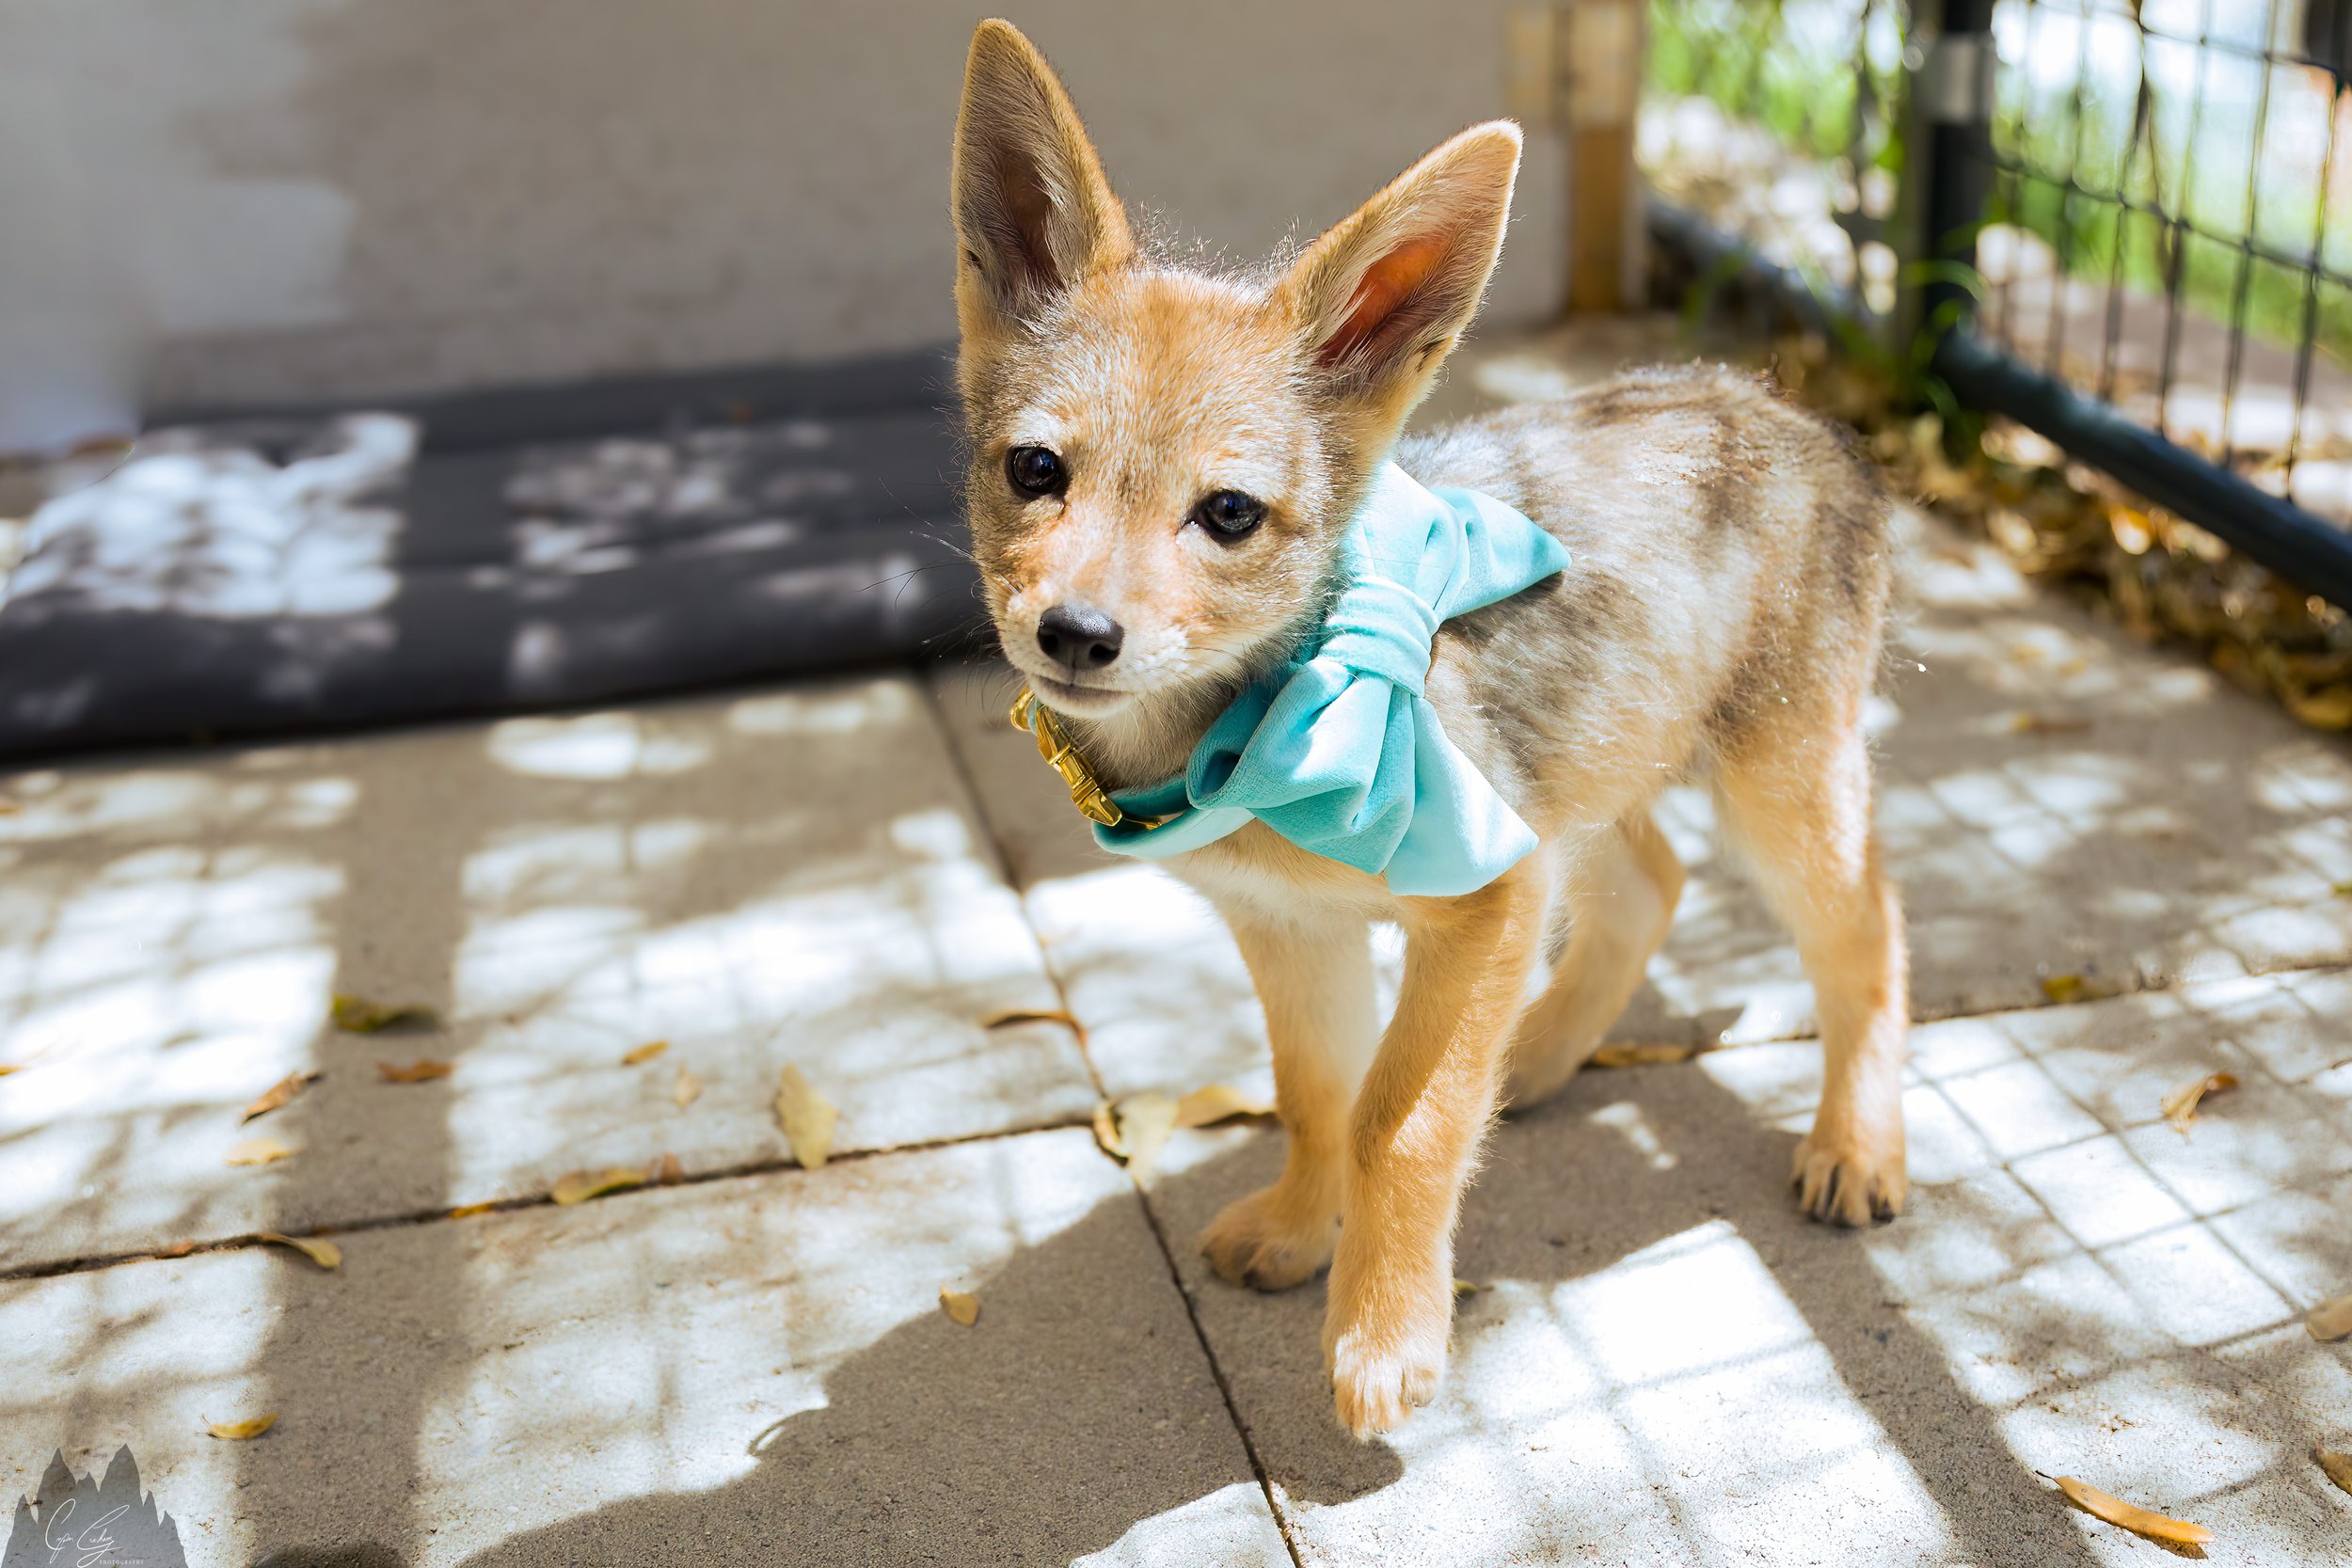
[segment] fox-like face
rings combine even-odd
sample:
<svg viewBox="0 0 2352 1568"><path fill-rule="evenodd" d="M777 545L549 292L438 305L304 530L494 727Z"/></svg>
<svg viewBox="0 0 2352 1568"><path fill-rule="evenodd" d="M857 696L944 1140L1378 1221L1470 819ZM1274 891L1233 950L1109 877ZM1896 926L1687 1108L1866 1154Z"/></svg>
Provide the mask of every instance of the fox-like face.
<svg viewBox="0 0 2352 1568"><path fill-rule="evenodd" d="M1142 260L1073 108L1044 60L1009 24L989 22L973 40L956 148L954 207L959 242L960 377L972 451L966 499L987 602L1006 655L1049 706L1087 720L1109 720L1177 695L1231 689L1289 648L1323 610L1341 537L1370 479L1475 309L1498 252L1520 142L1515 126L1476 127L1440 147L1282 270L1245 278L1209 276Z"/></svg>

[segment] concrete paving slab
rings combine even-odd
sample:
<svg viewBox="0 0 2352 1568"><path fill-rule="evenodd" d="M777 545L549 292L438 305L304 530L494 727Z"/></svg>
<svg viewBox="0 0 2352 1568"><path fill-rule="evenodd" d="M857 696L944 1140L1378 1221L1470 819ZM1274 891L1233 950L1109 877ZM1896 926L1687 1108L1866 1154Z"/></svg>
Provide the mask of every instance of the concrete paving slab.
<svg viewBox="0 0 2352 1568"><path fill-rule="evenodd" d="M1057 776L1040 761L1035 743L1011 728L1005 716L1021 684L1008 666L977 662L937 666L929 675L944 725L964 767L1056 977L1088 1031L1088 1053L1110 1096L1187 1089L1217 1081L1271 1095L1270 1061L1261 1012L1244 965L1222 921L1203 898L1157 867L1115 858L1097 848ZM1386 983L1392 988L1396 965L1392 956Z"/></svg>
<svg viewBox="0 0 2352 1568"><path fill-rule="evenodd" d="M2212 1561L2301 1564L2335 1561L2352 1513L2311 1466L2309 1446L2344 1435L2352 1361L2303 1335L2296 1315L2352 1280L2352 1229L2341 1224L2352 1140L2300 1145L2308 1163L2280 1164L2272 1149L2310 1092L2261 1077L2235 1104L2217 1098L2185 1140L2153 1115L2165 1069L2133 1063L2154 1026L2198 1027L2233 1051L2199 1003L2246 998L2246 981L1924 1026L1922 1072L1906 1097L1918 1144L1912 1210L1898 1223L1856 1235L1803 1222L1784 1189L1789 1150L1818 1092L1818 1050L1809 1043L1758 1043L1672 1067L1584 1073L1551 1105L1502 1123L1469 1203L1454 1267L1482 1289L1461 1306L1447 1387L1392 1440L1358 1447L1333 1422L1319 1356L1322 1286L1263 1297L1218 1283L1186 1243L1217 1210L1279 1169L1279 1133L1221 1131L1180 1134L1151 1199L1303 1560L1486 1564L1579 1561L2032 1565L2141 1561L2151 1547L2072 1512L2033 1471L2070 1475L2216 1529ZM2109 1091L2078 1099L2041 1065L2063 1053L2114 1061ZM2216 1212L2200 1189L2211 1167L2234 1172L2263 1196ZM2050 1148L2014 1132L2056 1118L2078 1135ZM2245 1038L2293 1022L2265 1016L2236 1028ZM2263 984L2289 993L2317 979L2296 974ZM2234 1110L2242 1137L2215 1136ZM2146 1109L2121 1083L2148 1085Z"/></svg>
<svg viewBox="0 0 2352 1568"><path fill-rule="evenodd" d="M993 1010L1060 1004L917 681L891 677L344 740L97 762L0 779L14 814L0 816L0 1059L24 1069L0 1080L0 1269L159 1247L184 1239L336 1225L542 1192L564 1171L676 1153L690 1171L726 1170L784 1157L771 1104L780 1068L793 1062L842 1110L837 1147L863 1150L1084 1119L1096 1098L1074 1038L1058 1024L982 1029ZM328 996L341 991L437 1007L445 1029L362 1037L327 1027ZM296 1070L325 1077L286 1109L240 1128L242 1107ZM302 1151L263 1170L222 1163L238 1139L264 1133ZM376 1062L452 1061L446 1082L387 1085ZM674 1101L682 1067L703 1086L685 1109ZM668 1053L637 1068L620 1058L656 1039Z"/></svg>
<svg viewBox="0 0 2352 1568"><path fill-rule="evenodd" d="M548 1568L587 1562L846 1564L1286 1564L1290 1559L1132 1186L1081 1132L1066 1131L850 1161L818 1171L721 1180L345 1236L343 1270L326 1275L281 1250L238 1249L0 1284L0 1496L32 1491L54 1448L89 1470L127 1442L159 1504L177 1517L192 1568L254 1563ZM277 1427L249 1444L212 1440L203 1424L269 1413ZM960 1327L939 1308L943 1284L977 1293L977 1323Z"/></svg>

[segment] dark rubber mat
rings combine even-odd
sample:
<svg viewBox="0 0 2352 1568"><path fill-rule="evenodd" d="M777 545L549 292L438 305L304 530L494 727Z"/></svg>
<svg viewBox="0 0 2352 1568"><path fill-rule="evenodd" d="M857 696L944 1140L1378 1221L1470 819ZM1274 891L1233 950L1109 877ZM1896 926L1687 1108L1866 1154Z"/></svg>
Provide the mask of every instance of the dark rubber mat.
<svg viewBox="0 0 2352 1568"><path fill-rule="evenodd" d="M628 399L507 393L501 402L189 424L150 435L117 471L42 508L0 607L0 755L23 756L90 747L408 721L565 705L919 655L981 625L957 499L958 451L940 397L945 364L928 359L929 375L864 383L845 412L817 412L803 374L794 397L725 397L720 385L663 403L659 384L631 384ZM581 436L631 422L638 433Z"/></svg>

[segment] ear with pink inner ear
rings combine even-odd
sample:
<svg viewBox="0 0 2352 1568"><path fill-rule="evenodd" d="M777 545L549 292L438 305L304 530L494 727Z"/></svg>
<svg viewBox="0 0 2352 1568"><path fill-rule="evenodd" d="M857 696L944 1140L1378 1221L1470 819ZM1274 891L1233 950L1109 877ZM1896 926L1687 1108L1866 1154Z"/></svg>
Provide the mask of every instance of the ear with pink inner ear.
<svg viewBox="0 0 2352 1568"><path fill-rule="evenodd" d="M1474 316L1500 251L1521 146L1520 132L1506 120L1467 129L1432 151L1308 248L1278 286L1300 327L1308 350L1334 396L1400 423L1425 390L1445 355Z"/></svg>

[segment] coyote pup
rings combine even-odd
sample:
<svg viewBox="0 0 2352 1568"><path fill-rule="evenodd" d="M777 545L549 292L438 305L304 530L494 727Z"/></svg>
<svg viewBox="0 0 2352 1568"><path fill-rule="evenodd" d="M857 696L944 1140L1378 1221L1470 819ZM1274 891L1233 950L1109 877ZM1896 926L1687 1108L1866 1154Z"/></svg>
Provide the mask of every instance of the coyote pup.
<svg viewBox="0 0 2352 1568"><path fill-rule="evenodd" d="M1908 1019L1903 930L1874 834L1861 711L1874 674L1890 578L1887 507L1832 435L1745 377L1720 369L1644 372L1551 405L1520 407L1401 441L1399 431L1473 315L1501 246L1521 141L1511 122L1475 125L1438 147L1283 267L1237 277L1184 269L1141 253L1068 95L1020 32L992 20L972 40L953 160L961 384L972 450L967 502L987 603L1006 655L1029 684L1015 721L1034 729L1109 847L1162 857L1228 919L1263 1000L1289 1153L1279 1180L1217 1215L1200 1244L1226 1281L1279 1291L1330 1267L1324 1346L1341 1422L1359 1437L1392 1429L1437 1390L1450 1335L1453 1232L1463 1190L1498 1097L1520 1106L1555 1091L1594 1052L1667 931L1683 872L1649 815L1661 786L1699 767L1816 984L1826 1057L1823 1097L1792 1174L1806 1212L1851 1227L1896 1213L1907 1191L1899 1082ZM1408 945L1394 1022L1376 1029L1367 923L1399 924Z"/></svg>

